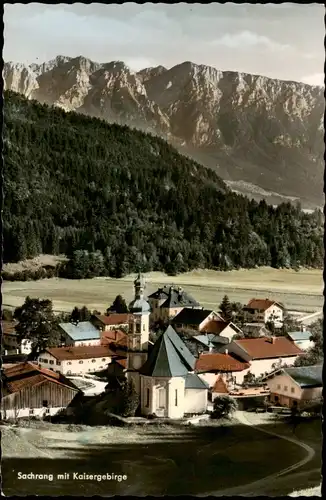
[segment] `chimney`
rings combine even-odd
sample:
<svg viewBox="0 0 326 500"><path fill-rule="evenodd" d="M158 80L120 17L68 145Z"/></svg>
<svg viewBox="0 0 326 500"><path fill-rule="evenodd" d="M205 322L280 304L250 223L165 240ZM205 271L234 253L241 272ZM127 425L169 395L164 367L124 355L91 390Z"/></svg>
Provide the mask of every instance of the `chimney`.
<svg viewBox="0 0 326 500"><path fill-rule="evenodd" d="M277 337L273 336L271 338L271 343L274 344L275 344L276 338Z"/></svg>
<svg viewBox="0 0 326 500"><path fill-rule="evenodd" d="M228 355L228 349L225 349L225 354Z"/></svg>

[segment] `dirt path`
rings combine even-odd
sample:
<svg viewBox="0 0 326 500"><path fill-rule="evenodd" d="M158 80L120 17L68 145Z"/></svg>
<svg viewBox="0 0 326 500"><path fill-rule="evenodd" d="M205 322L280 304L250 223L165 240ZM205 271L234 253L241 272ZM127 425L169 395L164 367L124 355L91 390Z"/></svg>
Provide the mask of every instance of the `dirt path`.
<svg viewBox="0 0 326 500"><path fill-rule="evenodd" d="M291 438L274 432L263 429L258 425L256 425L248 420L244 412L239 411L235 413L235 418L244 425L252 426L253 427L261 432L275 436L298 445L306 451L307 453L306 457L298 462L280 471L249 484L212 493L210 495L219 496L231 496L236 495L255 496L265 494L264 489L270 485L274 481L282 476L299 468L311 461L315 454L315 450L305 443L302 442L295 438Z"/></svg>

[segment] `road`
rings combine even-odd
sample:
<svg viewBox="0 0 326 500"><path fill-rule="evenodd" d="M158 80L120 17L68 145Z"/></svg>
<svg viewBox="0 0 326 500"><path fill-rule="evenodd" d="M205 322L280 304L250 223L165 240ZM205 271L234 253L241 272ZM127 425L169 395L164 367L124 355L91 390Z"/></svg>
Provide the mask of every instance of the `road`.
<svg viewBox="0 0 326 500"><path fill-rule="evenodd" d="M235 417L241 424L252 426L256 429L267 434L273 435L285 440L296 444L305 450L307 453L306 457L298 462L280 471L249 484L212 493L210 495L219 496L231 496L235 495L248 496L259 496L265 494L265 488L267 488L276 480L282 476L301 467L311 460L315 455L315 450L305 443L302 442L295 438L292 438L285 436L263 429L258 425L256 425L248 421L245 412L241 411L236 411Z"/></svg>
<svg viewBox="0 0 326 500"><path fill-rule="evenodd" d="M303 325L310 325L316 321L317 321L320 316L321 318L323 314L323 310L301 317L298 320L297 318L297 322Z"/></svg>

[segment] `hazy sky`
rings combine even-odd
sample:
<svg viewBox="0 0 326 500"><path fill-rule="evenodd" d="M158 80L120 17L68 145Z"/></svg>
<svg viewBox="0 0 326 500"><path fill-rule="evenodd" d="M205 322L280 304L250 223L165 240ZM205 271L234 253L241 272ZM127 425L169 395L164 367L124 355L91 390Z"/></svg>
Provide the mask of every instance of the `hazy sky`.
<svg viewBox="0 0 326 500"><path fill-rule="evenodd" d="M135 70L160 64L169 68L179 63L186 61L213 66L221 70L232 70L264 75L280 79L302 81L316 85L324 83L324 6L320 4L301 5L292 3L256 5L244 4L188 4L182 3L169 5L148 3L144 4L127 3L120 5L84 4L76 3L72 5L61 4L53 5L33 3L27 4L4 4L4 60L27 63L48 61L58 55L76 56L82 55L98 62L121 60Z"/></svg>

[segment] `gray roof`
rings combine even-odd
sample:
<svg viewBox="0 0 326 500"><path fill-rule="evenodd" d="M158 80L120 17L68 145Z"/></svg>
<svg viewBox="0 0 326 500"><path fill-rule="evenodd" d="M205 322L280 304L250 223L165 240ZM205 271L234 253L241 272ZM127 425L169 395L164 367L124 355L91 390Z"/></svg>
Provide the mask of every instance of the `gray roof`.
<svg viewBox="0 0 326 500"><path fill-rule="evenodd" d="M320 365L306 366L298 367L284 368L284 371L296 382L303 388L314 387L323 387L322 373L323 365L319 364Z"/></svg>
<svg viewBox="0 0 326 500"><path fill-rule="evenodd" d="M311 332L307 331L300 331L296 332L288 332L288 336L294 341L299 341L310 340L311 334L312 336Z"/></svg>
<svg viewBox="0 0 326 500"><path fill-rule="evenodd" d="M160 288L155 292L148 296L148 298L152 298L158 300L167 299L169 295L170 287L166 286L162 288Z"/></svg>
<svg viewBox="0 0 326 500"><path fill-rule="evenodd" d="M209 388L209 384L200 378L197 374L189 373L185 376L185 389L207 389Z"/></svg>
<svg viewBox="0 0 326 500"><path fill-rule="evenodd" d="M166 300L160 307L162 308L185 307L198 307L200 304L190 295L186 292L180 287L176 287L170 286L168 296Z"/></svg>
<svg viewBox="0 0 326 500"><path fill-rule="evenodd" d="M185 307L172 319L171 323L174 324L195 325L199 325L213 312L212 310L200 309L187 308Z"/></svg>
<svg viewBox="0 0 326 500"><path fill-rule="evenodd" d="M195 358L171 326L170 325L162 335L157 339L147 360L139 371L143 375L159 377L177 377L187 375L189 371L193 371L195 366Z"/></svg>
<svg viewBox="0 0 326 500"><path fill-rule="evenodd" d="M96 339L100 339L100 332L93 324L88 321L83 322L79 322L78 324L74 324L70 322L68 323L59 323L60 328L70 336L72 340L77 341L89 340Z"/></svg>
<svg viewBox="0 0 326 500"><path fill-rule="evenodd" d="M208 347L211 345L218 344L229 344L229 339L226 337L220 336L215 334L209 333L210 334L201 335L197 335L193 337L193 339L202 344Z"/></svg>

